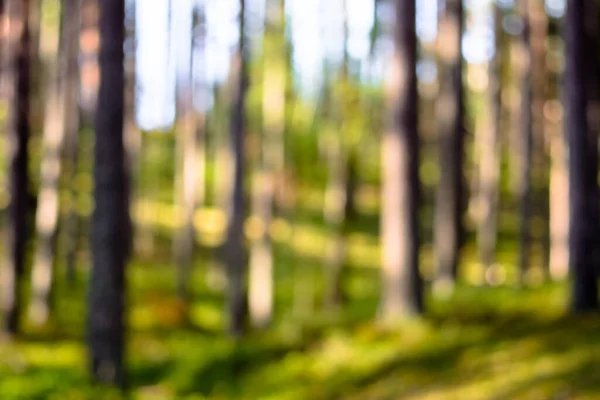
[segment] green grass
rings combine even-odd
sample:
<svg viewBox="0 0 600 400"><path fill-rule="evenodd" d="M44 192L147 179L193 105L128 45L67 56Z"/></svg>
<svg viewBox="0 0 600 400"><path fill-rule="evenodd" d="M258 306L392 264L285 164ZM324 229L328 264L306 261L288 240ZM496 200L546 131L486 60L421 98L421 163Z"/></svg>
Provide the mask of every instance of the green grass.
<svg viewBox="0 0 600 400"><path fill-rule="evenodd" d="M529 289L479 287L462 285L446 300L427 297L428 313L425 318L395 327L384 327L375 323L378 274L375 268L350 268L347 277L348 304L342 313L334 315L315 310L309 318L299 318L290 313L292 281L277 287L277 318L273 328L264 332L254 332L238 342L224 336L223 298L221 291L207 286L204 265L198 264L194 278L195 296L190 325L182 325L173 294L174 271L167 265L135 263L130 270L130 330L128 344L129 391L126 396L91 385L87 378L85 352L82 337L84 288L80 285L70 291L62 285L58 316L54 325L38 332L29 328L26 335L14 343L0 343L0 391L3 399L205 399L550 399L559 398L578 399L597 398L600 394L600 321L599 316L564 317L568 294L565 285L552 284Z"/></svg>

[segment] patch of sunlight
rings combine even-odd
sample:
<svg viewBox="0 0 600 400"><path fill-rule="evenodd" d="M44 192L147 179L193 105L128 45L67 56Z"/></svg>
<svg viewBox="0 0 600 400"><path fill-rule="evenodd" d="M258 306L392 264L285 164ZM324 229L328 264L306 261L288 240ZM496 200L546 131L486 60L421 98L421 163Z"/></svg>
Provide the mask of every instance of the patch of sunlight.
<svg viewBox="0 0 600 400"><path fill-rule="evenodd" d="M205 232L198 232L196 237L197 243L203 246L211 248L215 248L220 246L225 243L226 239L226 232L217 232L219 233L213 232L209 233Z"/></svg>
<svg viewBox="0 0 600 400"><path fill-rule="evenodd" d="M46 343L27 343L21 347L21 352L30 365L38 367L67 367L80 366L85 364L85 354L83 345L77 342L63 343L58 343L54 342L51 346Z"/></svg>
<svg viewBox="0 0 600 400"><path fill-rule="evenodd" d="M181 226L183 214L179 207L172 205L174 204L144 199L139 199L134 203L133 210L133 216L136 222L145 225L157 226L171 230L174 230Z"/></svg>
<svg viewBox="0 0 600 400"><path fill-rule="evenodd" d="M159 400L172 399L176 397L172 390L162 385L153 385L151 386L143 386L137 390L135 398L139 400ZM189 399L204 399L207 397L201 396L197 397L186 397Z"/></svg>
<svg viewBox="0 0 600 400"><path fill-rule="evenodd" d="M295 228L295 233L293 239L293 247L296 254L306 257L322 258L325 253L327 242L327 236L323 231L323 230L307 224L298 224Z"/></svg>
<svg viewBox="0 0 600 400"><path fill-rule="evenodd" d="M221 208L209 208L207 207L198 209L194 214L194 221L193 221L195 229L202 234L214 235L221 234L226 230L228 222L227 214Z"/></svg>
<svg viewBox="0 0 600 400"><path fill-rule="evenodd" d="M197 241L202 245L209 247L216 247L224 243L226 239L226 232L228 221L227 215L221 208L207 208L209 207L197 210L194 215L194 226L197 233Z"/></svg>
<svg viewBox="0 0 600 400"><path fill-rule="evenodd" d="M542 380L547 377L558 376L568 376L570 371L574 370L584 362L587 354L583 350L570 352L566 354L549 354L531 358L522 353L518 346L511 349L505 349L500 358L494 357L482 360L483 364L478 370L477 379L456 382L452 382L452 392L455 398L486 398L493 394L509 398L514 394L520 393L521 388L534 387L536 381ZM448 392L449 386L432 386L428 394L421 393L417 396L409 396L408 399L442 399Z"/></svg>
<svg viewBox="0 0 600 400"><path fill-rule="evenodd" d="M507 279L507 274L506 267L500 264L496 263L487 268L480 264L478 264L478 268L484 271L485 280L489 285L494 286L499 286L505 284Z"/></svg>
<svg viewBox="0 0 600 400"><path fill-rule="evenodd" d="M353 352L349 337L340 333L332 335L322 345L311 369L313 374L318 378L324 379L330 376L336 371L341 369L351 361Z"/></svg>
<svg viewBox="0 0 600 400"><path fill-rule="evenodd" d="M380 250L376 241L369 235L361 233L350 233L347 238L348 259L350 264L353 266L357 267L380 268Z"/></svg>
<svg viewBox="0 0 600 400"><path fill-rule="evenodd" d="M292 233L292 227L289 222L282 218L276 218L271 224L270 230L273 240L279 242L286 242L291 239Z"/></svg>
<svg viewBox="0 0 600 400"><path fill-rule="evenodd" d="M212 304L196 303L191 307L190 314L190 319L193 324L209 330L221 330L225 325L225 317L223 311L220 307L216 307Z"/></svg>
<svg viewBox="0 0 600 400"><path fill-rule="evenodd" d="M380 192L377 186L369 185L361 185L357 190L355 195L356 205L358 211L364 214L376 214L379 212L380 202Z"/></svg>
<svg viewBox="0 0 600 400"><path fill-rule="evenodd" d="M247 238L252 241L257 240L264 234L265 230L265 223L260 217L252 215L245 221L244 228L244 232Z"/></svg>
<svg viewBox="0 0 600 400"><path fill-rule="evenodd" d="M468 262L464 264L465 266L463 276L464 274L464 278L469 284L477 286L484 284L486 278L483 266L478 262Z"/></svg>

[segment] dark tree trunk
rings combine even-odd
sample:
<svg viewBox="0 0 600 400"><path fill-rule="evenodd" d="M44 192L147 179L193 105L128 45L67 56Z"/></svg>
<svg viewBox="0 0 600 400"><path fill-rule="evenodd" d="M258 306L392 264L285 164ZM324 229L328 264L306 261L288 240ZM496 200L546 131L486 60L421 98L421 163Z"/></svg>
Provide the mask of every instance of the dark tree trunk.
<svg viewBox="0 0 600 400"><path fill-rule="evenodd" d="M520 126L519 163L520 177L518 187L518 196L520 220L519 237L520 246L518 263L520 284L524 284L526 275L530 266L531 244L531 179L533 140L532 123L532 85L531 81L532 75L531 71L532 65L531 59L530 36L529 7L529 0L519 0L518 6L523 25L520 39L518 56L520 87Z"/></svg>
<svg viewBox="0 0 600 400"><path fill-rule="evenodd" d="M419 139L417 127L417 92L416 69L417 54L415 22L415 0L395 0L396 20L394 32L394 41L395 53L390 66L386 91L389 108L389 125L383 136L382 151L382 162L383 174L381 227L383 254L381 314L383 319L393 319L412 314L420 314L423 310L422 280L419 271L419 248L420 244L418 223L420 188L418 171L419 163Z"/></svg>
<svg viewBox="0 0 600 400"><path fill-rule="evenodd" d="M245 137L246 123L245 110L246 90L248 83L246 60L245 17L245 0L240 0L240 13L239 18L240 34L235 65L237 74L235 81L236 88L230 123L230 145L231 157L234 162L233 185L232 196L230 203L232 207L231 218L227 233L226 252L226 258L229 284L228 291L229 330L231 335L238 336L242 334L246 317L245 294L245 288L244 284L246 265L246 255L244 241L244 223L246 208L246 200L244 194L245 157Z"/></svg>
<svg viewBox="0 0 600 400"><path fill-rule="evenodd" d="M597 109L592 108L597 106L597 44L596 15L595 5L592 0L568 0L566 18L564 26L566 59L565 85L566 124L565 128L569 149L569 207L570 211L569 236L570 270L573 275L571 309L576 312L598 309L597 288L598 253L598 188L597 175L598 165L597 114Z"/></svg>
<svg viewBox="0 0 600 400"><path fill-rule="evenodd" d="M5 221L6 236L5 243L5 261L0 276L2 303L4 314L4 329L10 334L18 333L21 304L21 283L25 267L25 255L28 231L27 227L28 199L28 141L30 133L29 115L30 103L30 58L31 54L29 24L30 0L8 0L7 5L7 12L9 20L8 33L8 60L9 66L6 79L8 100L10 105L9 118L7 127L9 174L9 191L11 197Z"/></svg>
<svg viewBox="0 0 600 400"><path fill-rule="evenodd" d="M453 283L457 279L460 250L462 244L464 228L462 222L464 184L463 171L464 135L463 119L464 115L462 68L462 51L463 4L461 0L447 0L444 13L440 21L440 58L441 62L440 91L436 106L439 126L439 155L440 175L437 191L434 239L439 284L446 286Z"/></svg>
<svg viewBox="0 0 600 400"><path fill-rule="evenodd" d="M88 340L91 371L95 379L101 382L120 385L124 384L124 369L123 365L125 320L124 312L125 290L125 271L130 229L129 224L127 171L123 138L124 106L124 62L123 43L125 35L124 28L124 0L103 0L99 5L99 21L101 42L100 53L100 85L96 115L96 135L94 168L95 196L95 209L93 215L92 238L92 270L89 297L88 326Z"/></svg>

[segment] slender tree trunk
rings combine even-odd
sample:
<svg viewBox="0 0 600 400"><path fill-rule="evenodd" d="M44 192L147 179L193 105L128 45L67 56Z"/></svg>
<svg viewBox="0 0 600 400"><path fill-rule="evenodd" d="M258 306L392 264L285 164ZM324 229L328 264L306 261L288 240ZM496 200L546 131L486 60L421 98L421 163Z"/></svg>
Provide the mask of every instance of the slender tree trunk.
<svg viewBox="0 0 600 400"><path fill-rule="evenodd" d="M568 147L565 135L563 133L558 121L553 121L551 131L547 133L550 137L551 157L550 182L550 241L551 241L549 266L550 270L550 275L553 280L559 281L564 279L568 276L569 256L569 215L570 211L568 206L569 200L569 176Z"/></svg>
<svg viewBox="0 0 600 400"><path fill-rule="evenodd" d="M77 174L80 133L80 123L85 127L92 127L94 118L100 76L98 60L100 42L96 40L99 36L99 7L98 0L80 0L79 51L69 63L70 75L68 92L67 97L70 104L79 104L77 112L67 112L65 147L65 180L71 183ZM82 229L82 221L76 210L75 205L79 193L73 185L69 185L69 199L65 212L65 233L66 269L67 281L73 286L76 279L76 263ZM76 110L73 105L66 110Z"/></svg>
<svg viewBox="0 0 600 400"><path fill-rule="evenodd" d="M195 246L195 231L193 221L197 198L197 157L196 148L197 126L196 114L193 106L192 91L191 87L182 86L181 90L185 93L180 101L182 113L177 136L178 159L180 160L180 166L179 177L176 183L177 202L182 215L182 224L176 236L174 244L174 256L177 267L177 288L178 294L183 303L187 304L189 300L189 283L191 275L193 253ZM191 86L192 79L188 82Z"/></svg>
<svg viewBox="0 0 600 400"><path fill-rule="evenodd" d="M549 93L549 100L546 107L548 116L547 134L550 142L550 155L551 159L550 174L550 191L549 195L550 211L550 258L549 265L551 278L556 281L567 279L569 271L569 181L569 167L567 138L563 131L562 121L563 117L563 105L560 99L560 89L559 72L555 66L549 76L549 80L552 84Z"/></svg>
<svg viewBox="0 0 600 400"><path fill-rule="evenodd" d="M245 141L246 119L245 112L246 90L248 83L246 60L245 17L245 0L240 0L240 13L239 18L240 34L235 65L236 79L234 83L236 88L230 123L230 145L231 157L234 161L233 166L233 186L231 202L232 208L227 234L226 250L228 278L229 282L228 287L229 330L231 335L238 336L242 334L246 317L245 288L246 253L244 239L244 224L246 208L246 201L244 193L245 159Z"/></svg>
<svg viewBox="0 0 600 400"><path fill-rule="evenodd" d="M337 128L331 138L327 154L328 161L329 181L327 185L325 196L325 221L329 228L331 236L329 240L325 262L325 285L324 304L327 309L334 310L341 306L343 295L342 281L344 264L346 257L345 222L345 209L347 202L347 169L346 154L342 140L344 132L340 128L341 124L336 124Z"/></svg>
<svg viewBox="0 0 600 400"><path fill-rule="evenodd" d="M520 284L524 284L530 267L531 245L531 219L532 215L531 200L532 155L533 145L532 118L532 74L531 70L532 66L530 40L529 0L519 0L518 7L523 26L519 44L518 60L520 85L520 138L521 142L519 146L520 172L520 178L518 188L518 196L520 220L519 242L520 246L518 262Z"/></svg>
<svg viewBox="0 0 600 400"><path fill-rule="evenodd" d="M533 203L535 207L534 214L543 225L536 236L539 241L542 254L542 273L546 279L549 274L549 245L550 241L549 208L549 161L545 128L544 107L547 97L548 78L546 68L546 53L548 26L548 20L544 7L544 1L532 0L529 4L531 44L532 100L531 106L533 143L533 162L532 175L535 199Z"/></svg>
<svg viewBox="0 0 600 400"><path fill-rule="evenodd" d="M382 240L383 286L381 304L381 314L385 320L423 312L422 280L419 271L419 248L420 244L418 220L420 191L420 185L418 172L419 162L419 139L417 127L416 37L415 22L415 0L395 0L396 22L394 32L394 55L390 67L386 91L389 108L389 125L383 136L382 149L382 209L381 220Z"/></svg>
<svg viewBox="0 0 600 400"><path fill-rule="evenodd" d="M435 251L438 276L438 283L447 287L457 280L460 250L464 233L462 218L464 185L463 170L464 136L463 120L464 116L462 68L462 50L463 5L461 0L447 0L444 13L440 21L439 49L441 64L440 90L436 106L440 133L439 139L440 153L440 176L437 193L434 235Z"/></svg>
<svg viewBox="0 0 600 400"><path fill-rule="evenodd" d="M354 195L349 189L350 182L349 169L350 165L347 148L347 139L348 135L343 120L346 116L346 106L347 100L345 96L349 82L349 55L347 47L349 36L347 1L343 0L344 25L343 48L343 62L340 75L337 81L339 89L334 91L333 103L330 107L334 114L327 117L333 119L334 126L327 150L327 155L329 176L325 193L324 212L324 219L329 228L331 235L325 262L325 271L326 275L324 301L326 309L335 310L340 307L343 300L343 271L346 258L346 251L345 228L347 215L348 199Z"/></svg>
<svg viewBox="0 0 600 400"><path fill-rule="evenodd" d="M92 271L89 296L88 339L91 372L96 381L123 386L125 379L123 362L125 327L125 271L130 229L129 224L127 169L123 137L124 117L124 62L123 43L125 38L124 25L125 0L104 0L99 3L100 51L100 85L96 115L96 134L94 167L95 197L92 231Z"/></svg>
<svg viewBox="0 0 600 400"><path fill-rule="evenodd" d="M48 85L43 135L43 155L40 174L41 180L38 197L38 205L36 213L36 230L37 240L32 270L32 297L29 310L29 317L36 324L43 324L47 322L51 309L51 295L54 277L55 247L59 216L59 186L62 167L61 159L64 136L65 105L64 100L64 59L66 55L66 46L72 46L69 39L77 36L68 36L67 27L67 13L72 11L67 3L63 1L60 39L55 42L55 46L48 58L50 73L50 81ZM59 47L63 49L59 55ZM61 40L62 46L58 45Z"/></svg>
<svg viewBox="0 0 600 400"><path fill-rule="evenodd" d="M265 43L263 114L264 126L262 156L253 184L252 212L259 222L259 231L250 251L249 270L249 308L251 323L257 327L264 327L270 323L273 313L274 280L272 242L270 231L273 216L273 209L277 183L277 173L283 170L284 162L284 152L285 96L285 64L283 56L284 18L284 0L269 0L267 4L267 17L265 31Z"/></svg>
<svg viewBox="0 0 600 400"><path fill-rule="evenodd" d="M481 142L479 158L479 203L480 211L478 223L477 239L480 261L483 267L487 270L495 264L495 256L497 240L498 210L500 174L500 142L502 110L502 87L501 54L503 46L502 12L498 6L493 4L494 22L495 50L493 58L489 62L488 85L488 101L489 115Z"/></svg>
<svg viewBox="0 0 600 400"><path fill-rule="evenodd" d="M9 188L11 197L5 222L5 260L0 271L1 297L4 314L4 328L7 333L14 334L18 332L21 306L21 283L25 267L25 255L27 239L28 183L28 153L27 146L30 133L29 115L30 101L30 36L28 19L30 8L30 0L7 0L8 26L8 50L9 68L7 72L7 89L10 108L7 128L9 171Z"/></svg>
<svg viewBox="0 0 600 400"><path fill-rule="evenodd" d="M142 144L142 134L135 121L136 85L136 75L135 71L136 67L135 46L136 40L135 23L135 11L136 1L130 1L126 10L126 19L125 24L126 28L125 65L125 117L124 136L129 179L131 183L131 188L132 194L131 198L130 211L133 211L133 207L135 203L135 195L139 190L136 178L139 172L139 161ZM134 231L131 235L132 239L135 238L134 242L138 242L145 237L143 232L137 233L144 230L139 227L134 227ZM133 242L131 251L137 247Z"/></svg>
<svg viewBox="0 0 600 400"><path fill-rule="evenodd" d="M569 152L569 207L570 211L569 230L569 241L570 269L573 275L571 308L575 312L598 309L597 275L598 267L598 184L597 180L598 160L598 145L596 120L588 119L589 115L596 117L597 95L597 37L595 4L589 0L568 0L564 28L566 69L564 78L566 94L566 130Z"/></svg>

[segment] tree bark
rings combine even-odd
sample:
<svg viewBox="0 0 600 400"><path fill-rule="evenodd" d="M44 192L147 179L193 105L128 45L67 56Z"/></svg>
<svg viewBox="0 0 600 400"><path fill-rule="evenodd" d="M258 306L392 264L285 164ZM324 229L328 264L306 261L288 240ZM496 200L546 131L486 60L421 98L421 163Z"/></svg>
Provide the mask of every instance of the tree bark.
<svg viewBox="0 0 600 400"><path fill-rule="evenodd" d="M388 128L383 135L382 150L382 202L381 225L383 254L381 314L383 319L392 319L422 313L423 307L422 280L419 271L419 248L420 244L418 220L420 192L419 171L419 137L417 127L417 93L416 70L417 52L415 22L415 0L395 0L396 20L393 37L394 43L394 54L390 67L386 90L389 112Z"/></svg>
<svg viewBox="0 0 600 400"><path fill-rule="evenodd" d="M462 51L463 5L461 0L447 0L444 13L440 21L439 50L441 63L440 90L436 106L439 128L439 155L440 175L437 191L434 238L436 262L438 274L438 283L447 286L455 282L458 275L458 266L464 231L462 219L464 184L463 170L464 132L463 122L464 114L464 104L462 70Z"/></svg>
<svg viewBox="0 0 600 400"><path fill-rule="evenodd" d="M566 124L565 128L569 150L569 252L570 256L569 267L573 274L571 307L573 312L596 310L598 306L597 280L598 262L598 185L597 178L598 162L597 115L598 111L596 83L597 61L597 37L595 4L590 0L568 0L567 5L566 18L564 26L566 71L564 79L566 95Z"/></svg>
<svg viewBox="0 0 600 400"><path fill-rule="evenodd" d="M127 169L123 137L124 117L124 61L123 44L125 36L124 27L124 0L104 0L99 3L100 51L100 85L95 123L96 127L95 158L94 162L95 202L92 230L92 270L89 295L88 340L91 372L96 381L123 386L125 380L123 361L125 339L125 271L130 229L129 222Z"/></svg>
<svg viewBox="0 0 600 400"><path fill-rule="evenodd" d="M531 30L531 40L532 98L531 111L532 115L533 155L533 174L532 178L536 184L534 192L535 198L535 209L534 213L539 221L543 224L538 237L542 254L542 272L546 280L549 274L550 232L549 197L549 170L550 164L548 152L548 140L545 127L544 108L547 99L548 85L548 76L546 68L548 27L548 19L544 7L544 2L539 0L532 0L529 5L530 22Z"/></svg>
<svg viewBox="0 0 600 400"><path fill-rule="evenodd" d="M495 50L493 58L489 62L488 85L488 98L489 116L481 143L479 167L479 180L480 210L477 235L478 248L480 261L483 267L487 270L495 264L495 256L497 241L498 210L500 175L500 141L502 110L502 73L501 54L503 46L502 12L497 4L493 4L494 22Z"/></svg>
<svg viewBox="0 0 600 400"><path fill-rule="evenodd" d="M245 141L246 119L245 111L246 91L248 85L245 28L245 0L240 0L240 11L239 20L240 33L235 65L236 78L234 82L236 88L230 123L230 157L234 160L233 187L230 204L232 204L231 217L227 233L226 250L226 258L229 284L228 291L229 329L231 335L238 336L242 334L246 317L245 292L244 282L246 266L246 255L244 239L244 224L246 208L246 201L244 193L245 159Z"/></svg>
<svg viewBox="0 0 600 400"><path fill-rule="evenodd" d="M523 26L519 43L518 60L520 87L520 126L519 163L520 177L518 187L518 198L520 219L519 238L519 256L518 260L519 274L519 284L524 284L530 267L531 245L531 218L532 214L531 203L532 192L531 187L532 159L533 144L532 105L532 86L531 82L532 76L532 62L530 40L529 0L519 0L518 7Z"/></svg>
<svg viewBox="0 0 600 400"><path fill-rule="evenodd" d="M18 333L21 305L21 283L25 267L25 255L28 231L27 227L28 199L28 141L30 134L29 112L30 108L30 63L31 47L29 25L30 0L8 0L7 4L8 26L8 56L9 67L6 78L8 99L10 106L7 128L9 171L9 181L10 201L5 222L5 261L0 271L1 297L4 314L4 328L7 333L14 334Z"/></svg>

